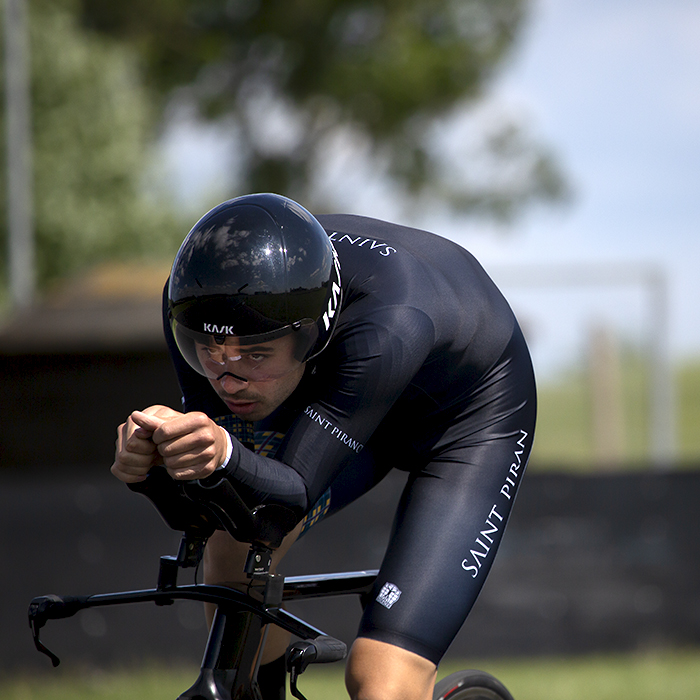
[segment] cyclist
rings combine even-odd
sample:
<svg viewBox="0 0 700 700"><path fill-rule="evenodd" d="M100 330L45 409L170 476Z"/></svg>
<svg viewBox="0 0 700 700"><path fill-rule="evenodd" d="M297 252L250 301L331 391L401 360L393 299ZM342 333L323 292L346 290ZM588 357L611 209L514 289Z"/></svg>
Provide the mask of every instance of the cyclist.
<svg viewBox="0 0 700 700"><path fill-rule="evenodd" d="M278 195L258 194L231 199L210 211L194 226L177 253L164 294L164 330L183 396L183 412L159 404L134 413L119 427L113 473L124 482L143 480L152 465L163 464L174 479L201 479L220 469L250 504L279 503L296 510L300 523L273 557L275 565L304 528L362 496L394 467L409 473L389 545L347 662L346 682L351 698L425 700L431 697L438 662L467 617L493 561L531 450L536 410L535 384L529 354L518 323L503 296L474 258L457 244L427 232L353 215L314 216L294 202ZM206 582L237 585L247 547L219 531L208 542L204 561ZM278 628L269 638L259 675L264 699L284 698L284 636Z"/></svg>

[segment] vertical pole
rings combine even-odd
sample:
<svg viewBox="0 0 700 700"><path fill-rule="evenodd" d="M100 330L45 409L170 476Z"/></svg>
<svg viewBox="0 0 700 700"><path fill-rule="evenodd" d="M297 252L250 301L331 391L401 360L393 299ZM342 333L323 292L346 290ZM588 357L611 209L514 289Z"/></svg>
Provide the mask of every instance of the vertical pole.
<svg viewBox="0 0 700 700"><path fill-rule="evenodd" d="M604 325L597 325L591 329L590 350L590 381L592 405L593 444L595 459L599 468L611 470L618 467L624 461L625 451L625 422L619 349L613 331Z"/></svg>
<svg viewBox="0 0 700 700"><path fill-rule="evenodd" d="M669 469L673 467L676 456L675 426L675 401L674 382L669 349L669 324L668 284L665 273L657 268L649 271L648 284L651 294L651 324L650 359L651 368L650 387L650 447L653 466L657 469Z"/></svg>
<svg viewBox="0 0 700 700"><path fill-rule="evenodd" d="M32 213L31 134L29 50L26 0L4 0L4 24L6 99L7 178L8 272L11 301L15 308L26 307L32 303L35 291L35 258Z"/></svg>

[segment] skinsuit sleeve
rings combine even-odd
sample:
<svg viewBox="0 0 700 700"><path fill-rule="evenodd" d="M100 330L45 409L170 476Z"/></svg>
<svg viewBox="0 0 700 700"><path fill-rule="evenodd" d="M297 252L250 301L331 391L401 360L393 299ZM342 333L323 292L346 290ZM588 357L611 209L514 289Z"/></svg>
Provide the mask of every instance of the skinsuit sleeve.
<svg viewBox="0 0 700 700"><path fill-rule="evenodd" d="M383 306L364 313L360 307L358 315L340 324L334 342L321 356L310 383L310 400L293 424L280 453L280 458L301 475L307 488L310 507L333 480L362 450L365 444L424 363L432 348L433 339L432 322L422 311L408 306Z"/></svg>

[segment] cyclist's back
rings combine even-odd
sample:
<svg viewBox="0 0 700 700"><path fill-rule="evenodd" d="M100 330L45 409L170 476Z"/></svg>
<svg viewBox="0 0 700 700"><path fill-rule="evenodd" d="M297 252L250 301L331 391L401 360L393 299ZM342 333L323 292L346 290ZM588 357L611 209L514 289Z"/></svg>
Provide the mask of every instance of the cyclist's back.
<svg viewBox="0 0 700 700"><path fill-rule="evenodd" d="M390 348L380 348L391 356L391 363L377 379L381 382L407 382L406 392L397 400L406 416L419 415L423 428L410 436L430 440L427 430L444 428L444 421L472 402L474 389L486 379L513 337L517 325L509 305L471 253L452 242L430 233L358 216L320 216L319 220L329 233L339 255L344 279L348 280L347 296L338 331L357 326L359 334L377 334L377 325L385 323L387 332L385 342L402 344L400 353ZM372 400L366 394L358 400Z"/></svg>

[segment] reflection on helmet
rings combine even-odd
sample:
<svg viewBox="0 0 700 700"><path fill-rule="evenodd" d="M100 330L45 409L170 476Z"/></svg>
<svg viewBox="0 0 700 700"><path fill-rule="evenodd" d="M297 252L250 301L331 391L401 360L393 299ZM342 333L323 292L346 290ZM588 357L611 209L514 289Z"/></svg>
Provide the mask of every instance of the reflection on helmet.
<svg viewBox="0 0 700 700"><path fill-rule="evenodd" d="M173 263L168 291L170 321L177 344L184 358L198 372L210 376L203 363L200 346L231 346L227 339L235 338L235 346L244 347L270 342L288 335L292 338L293 355L297 362L306 362L326 348L336 324L341 302L340 268L333 246L325 231L310 213L294 202L278 195L262 194L246 196L227 201L210 211L196 224L183 243ZM251 360L246 360L252 376L272 378L276 371L252 370ZM228 365L234 361L226 353Z"/></svg>

